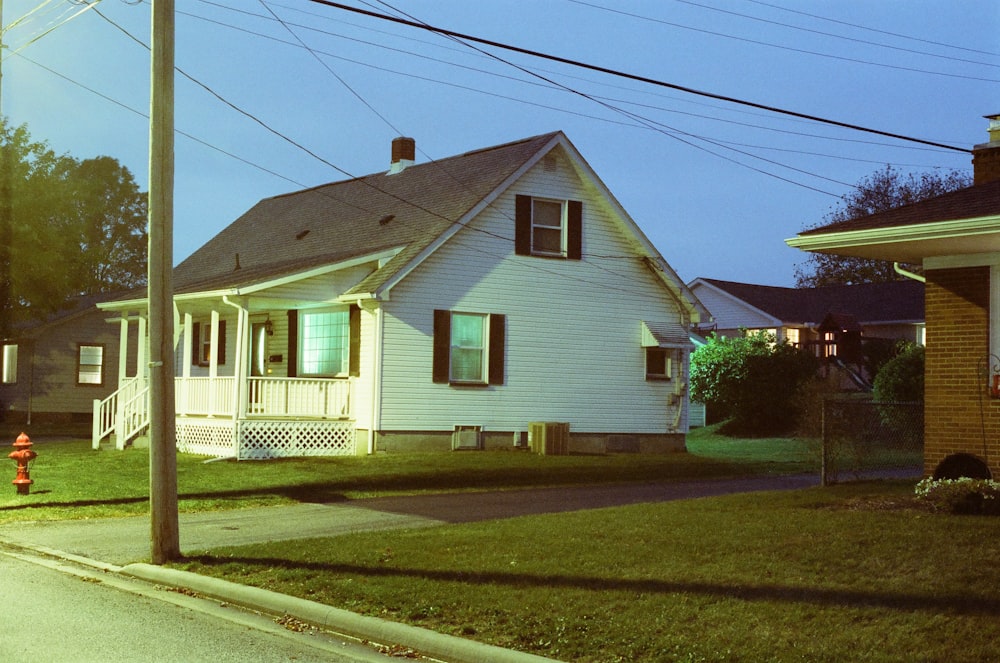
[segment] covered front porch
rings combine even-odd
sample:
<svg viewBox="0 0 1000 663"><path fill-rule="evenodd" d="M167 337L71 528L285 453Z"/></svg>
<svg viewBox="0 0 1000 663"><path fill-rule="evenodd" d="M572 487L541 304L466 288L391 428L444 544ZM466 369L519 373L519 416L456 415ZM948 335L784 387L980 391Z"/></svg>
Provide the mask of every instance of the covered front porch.
<svg viewBox="0 0 1000 663"><path fill-rule="evenodd" d="M329 455L354 455L367 453L368 440L357 440L355 396L361 392L357 373L360 317L358 307L328 302L290 302L288 308L275 308L273 299L265 301L223 296L178 301L175 322L175 432L178 452L243 459ZM146 339L132 349L136 365L119 364L119 389L104 401L94 401L93 447L110 438L120 450L146 433L149 423L149 396L147 350L147 321L144 306L120 307L122 357L128 353L129 338Z"/></svg>

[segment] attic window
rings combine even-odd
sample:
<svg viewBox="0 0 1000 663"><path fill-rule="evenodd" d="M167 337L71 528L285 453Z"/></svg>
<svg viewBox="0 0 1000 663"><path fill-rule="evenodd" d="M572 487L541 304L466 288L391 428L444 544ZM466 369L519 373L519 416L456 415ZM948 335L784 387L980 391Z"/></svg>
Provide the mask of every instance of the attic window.
<svg viewBox="0 0 1000 663"><path fill-rule="evenodd" d="M528 255L574 259L579 260L582 256L582 205L581 201L536 198L525 195L517 195L515 199L515 253L519 255Z"/></svg>
<svg viewBox="0 0 1000 663"><path fill-rule="evenodd" d="M305 229L296 234L296 240L300 240L307 236L310 232L310 230L309 229Z"/></svg>

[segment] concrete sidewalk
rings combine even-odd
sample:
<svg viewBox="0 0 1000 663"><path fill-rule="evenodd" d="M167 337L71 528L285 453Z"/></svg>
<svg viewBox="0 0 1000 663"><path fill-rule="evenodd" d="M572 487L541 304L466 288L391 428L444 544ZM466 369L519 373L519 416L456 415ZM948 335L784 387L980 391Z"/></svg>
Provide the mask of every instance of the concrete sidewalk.
<svg viewBox="0 0 1000 663"><path fill-rule="evenodd" d="M219 547L271 541L336 536L354 532L414 528L562 512L748 492L795 489L816 486L820 482L815 474L688 482L539 489L376 498L329 504L308 504L179 515L182 553L192 554ZM306 600L212 578L142 563L149 558L149 516L71 521L10 523L0 529L0 551L3 544L161 585L183 588L204 596L277 616L287 615L325 629L367 641L406 646L438 660L453 663L532 663L550 660L535 655L505 649L404 624L359 615Z"/></svg>

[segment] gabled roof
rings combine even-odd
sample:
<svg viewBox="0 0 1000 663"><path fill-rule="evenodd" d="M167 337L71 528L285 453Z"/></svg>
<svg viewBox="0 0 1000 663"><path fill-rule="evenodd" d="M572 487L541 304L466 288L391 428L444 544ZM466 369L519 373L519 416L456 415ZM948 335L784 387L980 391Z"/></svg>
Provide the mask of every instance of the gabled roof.
<svg viewBox="0 0 1000 663"><path fill-rule="evenodd" d="M245 292L316 273L335 266L378 261L380 267L340 296L344 299L379 297L394 285L553 149L561 148L584 180L588 181L606 201L637 248L637 253L694 322L705 310L562 132L554 132L423 164L409 165L399 173L379 173L265 199L258 203L175 268L173 283L175 295L199 295L237 289Z"/></svg>
<svg viewBox="0 0 1000 663"><path fill-rule="evenodd" d="M401 266L455 224L562 133L554 132L423 164L413 165L396 174L378 173L262 200L176 267L174 275L174 291L179 294L248 285L391 249L402 251L392 262ZM378 270L379 279L387 279L394 269Z"/></svg>
<svg viewBox="0 0 1000 663"><path fill-rule="evenodd" d="M786 324L805 324L814 326L820 324L829 313L853 315L860 323L868 325L881 323L920 322L924 321L924 284L909 280L880 283L808 288L794 288L760 285L703 278L698 278L691 285L701 282L745 303Z"/></svg>

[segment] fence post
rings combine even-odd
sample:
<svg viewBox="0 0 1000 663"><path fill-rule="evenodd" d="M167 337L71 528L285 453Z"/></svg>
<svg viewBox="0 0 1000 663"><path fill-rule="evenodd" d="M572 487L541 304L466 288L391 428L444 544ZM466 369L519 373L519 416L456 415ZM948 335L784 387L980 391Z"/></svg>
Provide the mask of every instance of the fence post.
<svg viewBox="0 0 1000 663"><path fill-rule="evenodd" d="M828 484L828 435L826 417L826 413L829 401L825 395L822 400L821 415L821 459L820 478L821 486L826 487Z"/></svg>

